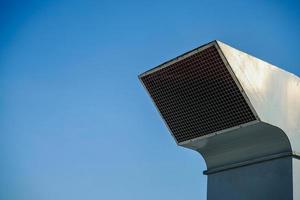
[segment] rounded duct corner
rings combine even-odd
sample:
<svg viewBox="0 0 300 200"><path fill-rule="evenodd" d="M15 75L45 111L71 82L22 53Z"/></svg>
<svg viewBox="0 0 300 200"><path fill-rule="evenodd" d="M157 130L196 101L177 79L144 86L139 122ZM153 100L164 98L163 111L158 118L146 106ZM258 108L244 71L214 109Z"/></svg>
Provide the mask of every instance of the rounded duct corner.
<svg viewBox="0 0 300 200"><path fill-rule="evenodd" d="M261 122L239 129L235 130L209 138L205 141L206 140L201 141L197 144L193 144L192 148L200 153L203 157L205 161L207 166L207 170L212 170L239 163L248 162L257 158L272 156L277 154L286 153L292 153L292 148L289 140L286 134L279 128L263 122Z"/></svg>

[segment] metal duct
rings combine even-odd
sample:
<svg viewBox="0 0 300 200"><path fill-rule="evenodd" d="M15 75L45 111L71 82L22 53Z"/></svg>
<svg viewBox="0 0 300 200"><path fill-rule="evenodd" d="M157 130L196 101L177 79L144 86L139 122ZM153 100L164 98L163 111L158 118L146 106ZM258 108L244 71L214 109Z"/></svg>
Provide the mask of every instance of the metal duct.
<svg viewBox="0 0 300 200"><path fill-rule="evenodd" d="M149 94L178 145L198 151L203 157L208 168L204 173L208 175L208 199L212 200L225 199L242 199L246 200L259 199L263 200L270 199L300 199L299 185L300 147L300 81L299 77L254 57L233 48L219 41L213 41L167 62L138 76Z"/></svg>

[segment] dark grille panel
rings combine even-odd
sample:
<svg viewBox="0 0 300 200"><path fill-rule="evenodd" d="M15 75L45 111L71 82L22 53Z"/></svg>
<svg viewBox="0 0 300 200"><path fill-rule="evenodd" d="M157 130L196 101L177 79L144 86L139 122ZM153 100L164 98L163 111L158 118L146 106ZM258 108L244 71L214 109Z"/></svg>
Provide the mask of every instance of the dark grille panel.
<svg viewBox="0 0 300 200"><path fill-rule="evenodd" d="M182 142L191 139L236 126L252 121L256 119L230 74L222 60L215 46L212 46L195 54L168 66L141 77L142 80L170 129L178 142Z"/></svg>

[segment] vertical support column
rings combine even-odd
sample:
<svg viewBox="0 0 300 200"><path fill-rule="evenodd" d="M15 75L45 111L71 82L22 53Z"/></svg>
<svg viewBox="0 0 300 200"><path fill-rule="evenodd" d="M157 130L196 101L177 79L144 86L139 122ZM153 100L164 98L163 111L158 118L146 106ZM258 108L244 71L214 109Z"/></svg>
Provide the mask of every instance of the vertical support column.
<svg viewBox="0 0 300 200"><path fill-rule="evenodd" d="M300 161L290 156L255 163L221 171L214 172L208 175L207 199L210 200L284 200L299 200L300 190L299 180L300 176Z"/></svg>

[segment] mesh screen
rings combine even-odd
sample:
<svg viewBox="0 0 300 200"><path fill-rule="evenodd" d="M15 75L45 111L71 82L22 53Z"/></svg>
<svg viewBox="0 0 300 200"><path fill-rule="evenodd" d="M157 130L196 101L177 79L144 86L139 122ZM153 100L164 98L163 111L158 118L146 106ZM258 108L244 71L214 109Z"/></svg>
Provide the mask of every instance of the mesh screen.
<svg viewBox="0 0 300 200"><path fill-rule="evenodd" d="M181 142L239 125L252 121L256 119L250 108L238 88L222 60L215 46L211 46L195 54L168 66L148 74L141 77L141 79L155 103L165 121L178 142Z"/></svg>

